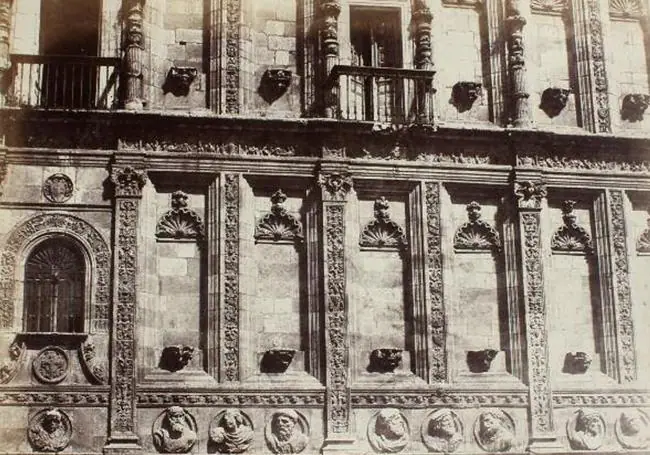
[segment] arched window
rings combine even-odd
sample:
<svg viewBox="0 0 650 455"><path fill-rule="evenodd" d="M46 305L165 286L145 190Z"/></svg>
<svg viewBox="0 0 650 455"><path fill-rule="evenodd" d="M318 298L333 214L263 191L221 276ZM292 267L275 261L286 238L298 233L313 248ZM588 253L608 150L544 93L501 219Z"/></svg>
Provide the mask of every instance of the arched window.
<svg viewBox="0 0 650 455"><path fill-rule="evenodd" d="M69 240L61 237L55 237L42 242L33 250L26 262L25 269L24 294L25 318L25 330L29 332L83 332L85 288L85 263L84 258L77 246Z"/></svg>

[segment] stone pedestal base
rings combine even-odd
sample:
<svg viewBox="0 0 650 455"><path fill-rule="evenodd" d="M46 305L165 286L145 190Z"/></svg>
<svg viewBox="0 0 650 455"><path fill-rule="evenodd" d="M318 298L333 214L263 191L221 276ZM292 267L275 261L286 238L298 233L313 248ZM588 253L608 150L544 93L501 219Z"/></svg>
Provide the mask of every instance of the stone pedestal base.
<svg viewBox="0 0 650 455"><path fill-rule="evenodd" d="M107 445L104 446L103 451L103 455L140 455L142 452L142 447L136 442L125 442L113 441L109 440Z"/></svg>
<svg viewBox="0 0 650 455"><path fill-rule="evenodd" d="M567 450L562 446L554 435L550 435L547 437L540 437L531 439L529 445L527 449L528 453L533 454L554 454L561 453Z"/></svg>
<svg viewBox="0 0 650 455"><path fill-rule="evenodd" d="M331 438L327 438L324 442L321 451L322 454L340 454L342 455L347 454L351 454L362 453L355 445L355 439L349 435L345 437Z"/></svg>

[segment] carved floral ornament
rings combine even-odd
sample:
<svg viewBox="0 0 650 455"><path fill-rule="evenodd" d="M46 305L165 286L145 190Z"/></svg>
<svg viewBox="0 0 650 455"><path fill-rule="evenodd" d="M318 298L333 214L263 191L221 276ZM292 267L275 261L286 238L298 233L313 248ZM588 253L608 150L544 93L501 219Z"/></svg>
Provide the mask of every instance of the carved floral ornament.
<svg viewBox="0 0 650 455"><path fill-rule="evenodd" d="M55 384L64 380L68 374L70 366L70 360L67 353L59 347L53 346L48 346L39 351L32 363L32 367L34 375L39 382L46 384Z"/></svg>
<svg viewBox="0 0 650 455"><path fill-rule="evenodd" d="M581 226L577 225L577 218L574 212L575 201L571 200L567 200L563 202L562 207L564 225L556 230L551 239L551 249L555 252L583 252L587 254L593 253L593 247L591 238L588 232Z"/></svg>
<svg viewBox="0 0 650 455"><path fill-rule="evenodd" d="M256 226L254 237L256 241L269 241L274 242L285 241L289 242L294 241L299 242L303 242L303 232L301 223L297 218L288 212L284 205L287 197L280 188L271 197L271 211L262 217Z"/></svg>
<svg viewBox="0 0 650 455"><path fill-rule="evenodd" d="M568 4L567 0L531 0L531 10L538 12L555 13L561 13L565 12L568 8Z"/></svg>
<svg viewBox="0 0 650 455"><path fill-rule="evenodd" d="M494 250L498 251L502 248L498 233L490 224L481 219L481 207L479 203L473 201L466 206L468 214L469 221L463 224L456 232L454 236L454 249L457 251L469 251Z"/></svg>
<svg viewBox="0 0 650 455"><path fill-rule="evenodd" d="M647 225L646 229L642 232L637 241L636 247L637 253L642 254L650 254L650 209L648 209L648 214L649 216L646 221Z"/></svg>
<svg viewBox="0 0 650 455"><path fill-rule="evenodd" d="M156 229L156 237L159 239L172 239L179 240L183 239L196 240L202 240L204 237L204 231L203 222L200 216L194 211L188 208L188 195L181 191L177 191L172 194L171 199L172 209L166 212L159 220Z"/></svg>
<svg viewBox="0 0 650 455"><path fill-rule="evenodd" d="M55 203L63 203L70 199L73 193L73 183L67 175L61 173L57 173L48 177L44 182L42 190L44 197L49 201Z"/></svg>
<svg viewBox="0 0 650 455"><path fill-rule="evenodd" d="M381 248L404 248L407 244L406 236L402 227L390 219L389 210L389 201L383 196L375 201L374 206L374 213L375 219L369 222L364 228L361 234L360 243L360 247Z"/></svg>

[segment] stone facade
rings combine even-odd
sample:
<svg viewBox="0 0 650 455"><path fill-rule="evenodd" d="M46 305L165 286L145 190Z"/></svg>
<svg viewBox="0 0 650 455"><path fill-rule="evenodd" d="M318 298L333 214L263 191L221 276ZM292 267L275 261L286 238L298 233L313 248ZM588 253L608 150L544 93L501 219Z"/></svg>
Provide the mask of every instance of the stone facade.
<svg viewBox="0 0 650 455"><path fill-rule="evenodd" d="M650 447L650 363L644 330L650 321L648 270L650 258L650 146L648 5L637 0L509 0L504 2L460 0L282 0L274 3L251 0L104 0L101 4L96 55L68 57L38 54L49 20L37 0L0 0L0 393L0 454L55 452L79 454L197 453L583 453L642 453ZM62 72L76 64L94 69L70 78L74 85L63 85ZM369 12L388 19L359 28L357 18Z"/></svg>

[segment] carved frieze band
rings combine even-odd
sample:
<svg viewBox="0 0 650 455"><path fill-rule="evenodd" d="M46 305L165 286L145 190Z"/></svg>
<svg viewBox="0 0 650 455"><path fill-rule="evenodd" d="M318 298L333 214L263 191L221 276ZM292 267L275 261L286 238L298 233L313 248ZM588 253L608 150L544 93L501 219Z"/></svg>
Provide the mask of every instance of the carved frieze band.
<svg viewBox="0 0 650 455"><path fill-rule="evenodd" d="M348 322L347 318L346 297L345 256L344 246L345 240L345 224L344 220L345 206L341 203L327 203L324 208L325 216L326 268L326 293L325 297L326 313L326 319L327 383L327 397L326 401L328 433L345 433L349 432L350 416L349 359L347 329Z"/></svg>
<svg viewBox="0 0 650 455"><path fill-rule="evenodd" d="M235 174L225 174L224 203L225 212L224 269L223 337L222 356L222 377L227 381L239 381L239 375L239 255L240 193L239 176Z"/></svg>
<svg viewBox="0 0 650 455"><path fill-rule="evenodd" d="M175 404L183 406L204 406L208 407L219 406L293 406L316 407L322 406L325 402L325 392L292 391L284 393L256 391L258 392L242 393L215 392L205 393L146 392L138 392L138 407L157 407L167 404Z"/></svg>
<svg viewBox="0 0 650 455"><path fill-rule="evenodd" d="M137 440L135 433L135 337L137 258L137 223L139 206L142 189L146 182L146 174L129 166L123 168L113 167L111 175L111 180L114 186L115 206L115 262L116 277L113 294L112 368L110 419L110 433L112 440Z"/></svg>
<svg viewBox="0 0 650 455"><path fill-rule="evenodd" d="M92 307L90 324L92 331L106 331L108 327L110 268L111 255L108 245L100 233L85 221L74 216L57 213L46 213L30 219L17 227L10 234L1 255L0 278L0 328L11 328L14 320L15 281L17 264L21 261L20 253L31 240L46 233L67 235L80 240L91 250L89 252L94 259L95 265L94 302Z"/></svg>
<svg viewBox="0 0 650 455"><path fill-rule="evenodd" d="M627 243L627 234L624 215L624 196L621 190L610 190L609 195L611 223L611 235L613 251L614 282L616 302L617 336L619 355L621 381L630 382L636 380L636 368L634 334L628 258Z"/></svg>
<svg viewBox="0 0 650 455"><path fill-rule="evenodd" d="M423 390L418 391L388 392L384 393L353 391L351 397L354 407L365 407L390 406L410 408L428 408L432 406L465 407L486 407L490 406L509 407L525 407L528 403L528 395L524 392L501 393L493 392L463 392L438 390L434 392Z"/></svg>
<svg viewBox="0 0 650 455"><path fill-rule="evenodd" d="M427 231L426 235L427 251L428 283L430 303L430 328L432 336L430 366L430 379L434 382L445 382L447 378L446 333L446 324L443 295L441 235L440 226L441 222L440 203L440 184L436 182L427 182L425 186L426 214Z"/></svg>

